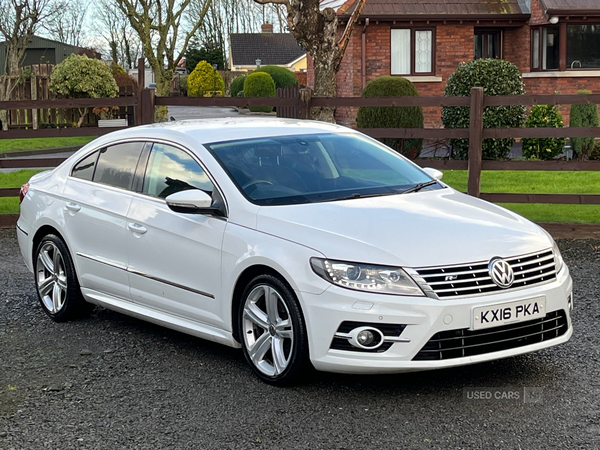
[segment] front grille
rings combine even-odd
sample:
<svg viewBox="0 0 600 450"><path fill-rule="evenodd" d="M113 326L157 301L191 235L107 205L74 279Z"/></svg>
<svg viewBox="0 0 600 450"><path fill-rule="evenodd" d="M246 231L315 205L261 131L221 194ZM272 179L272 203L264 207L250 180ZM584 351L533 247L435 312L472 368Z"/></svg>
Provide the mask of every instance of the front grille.
<svg viewBox="0 0 600 450"><path fill-rule="evenodd" d="M372 323L348 321L343 321L337 331L339 333L348 333L354 329L359 327L363 327L367 326L379 329L385 337L399 337L406 326L402 324L392 324ZM355 347L345 338L334 337L331 344L331 349L357 352L380 353L387 351L392 346L394 342L385 342L379 347L372 350L366 349L362 349Z"/></svg>
<svg viewBox="0 0 600 450"><path fill-rule="evenodd" d="M515 324L475 331L467 329L453 330L436 333L413 359L417 361L438 360L444 360L471 356L511 349L554 339L565 334L568 327L565 311L561 310L549 313L543 318Z"/></svg>
<svg viewBox="0 0 600 450"><path fill-rule="evenodd" d="M493 282L488 271L488 261L463 265L415 269L425 284L432 289L439 298L471 296L502 290L514 289L548 282L556 278L555 263L553 253L550 249L542 252L509 258L505 258L512 268L515 276L513 285L507 289L502 289Z"/></svg>

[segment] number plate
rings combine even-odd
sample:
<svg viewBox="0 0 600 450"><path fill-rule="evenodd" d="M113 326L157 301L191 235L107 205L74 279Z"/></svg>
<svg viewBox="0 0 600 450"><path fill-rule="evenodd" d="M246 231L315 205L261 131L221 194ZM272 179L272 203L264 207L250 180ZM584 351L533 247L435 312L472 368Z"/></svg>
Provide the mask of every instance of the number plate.
<svg viewBox="0 0 600 450"><path fill-rule="evenodd" d="M473 309L472 324L472 329L476 330L494 327L521 322L527 321L544 317L546 315L545 300L544 296L535 298L481 307L476 307Z"/></svg>

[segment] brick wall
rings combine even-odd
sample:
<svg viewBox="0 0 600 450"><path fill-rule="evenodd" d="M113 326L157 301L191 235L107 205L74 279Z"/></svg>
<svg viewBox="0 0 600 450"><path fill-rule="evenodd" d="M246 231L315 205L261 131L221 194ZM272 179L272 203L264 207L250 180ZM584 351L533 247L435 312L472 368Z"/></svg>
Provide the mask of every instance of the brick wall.
<svg viewBox="0 0 600 450"><path fill-rule="evenodd" d="M546 16L542 6L540 0L531 0L531 17L528 25L543 25L549 23Z"/></svg>

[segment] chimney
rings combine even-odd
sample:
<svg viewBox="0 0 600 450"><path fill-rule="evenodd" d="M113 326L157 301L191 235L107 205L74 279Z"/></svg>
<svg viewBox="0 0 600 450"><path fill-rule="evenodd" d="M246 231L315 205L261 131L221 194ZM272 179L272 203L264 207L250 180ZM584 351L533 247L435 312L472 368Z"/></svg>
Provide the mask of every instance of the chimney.
<svg viewBox="0 0 600 450"><path fill-rule="evenodd" d="M273 24L270 24L267 20L261 27L261 32L264 33L273 33Z"/></svg>

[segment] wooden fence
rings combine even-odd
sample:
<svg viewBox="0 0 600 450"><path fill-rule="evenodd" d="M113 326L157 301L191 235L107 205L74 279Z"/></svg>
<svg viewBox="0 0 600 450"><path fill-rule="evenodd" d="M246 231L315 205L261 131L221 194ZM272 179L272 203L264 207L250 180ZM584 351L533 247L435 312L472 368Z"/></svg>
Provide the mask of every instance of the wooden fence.
<svg viewBox="0 0 600 450"><path fill-rule="evenodd" d="M397 129L381 128L359 129L364 133L376 138L415 138L438 139L469 138L469 161L420 159L415 161L421 165L439 169L468 170L468 194L495 202L600 205L600 195L590 194L541 194L481 193L481 170L600 171L600 161L482 161L482 143L484 138L596 137L600 137L600 127L580 128L539 128L483 129L483 111L485 107L505 105L572 104L600 103L600 94L576 95L533 95L484 97L482 88L473 88L470 97L394 97L372 98L353 97L327 98L312 97L312 91L305 89L280 91L277 98L201 97L196 98L180 97L156 97L153 90L143 89L138 96L110 99L93 99L38 101L22 101L0 102L0 109L70 107L115 105L133 107L136 111L136 124L148 124L154 121L155 106L220 106L224 107L273 106L277 108L279 116L308 119L312 107L383 106L416 106L427 107L462 106L470 108L470 127L461 129ZM0 133L0 139L5 138L97 135L113 130L88 127L45 130L12 130ZM0 159L0 167L40 167L41 161ZM0 196L15 196L15 190L0 190ZM592 229L600 232L600 225L591 225ZM45 164L50 164L51 160L45 159ZM144 86L142 78L138 85ZM584 224L587 230L590 224Z"/></svg>

